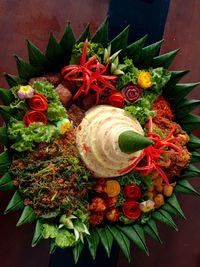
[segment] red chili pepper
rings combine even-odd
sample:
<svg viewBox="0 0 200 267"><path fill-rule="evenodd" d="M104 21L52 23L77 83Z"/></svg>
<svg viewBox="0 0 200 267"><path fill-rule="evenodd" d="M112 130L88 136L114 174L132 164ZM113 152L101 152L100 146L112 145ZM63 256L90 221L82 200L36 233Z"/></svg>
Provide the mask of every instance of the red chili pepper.
<svg viewBox="0 0 200 267"><path fill-rule="evenodd" d="M28 111L25 115L23 119L25 126L28 127L31 123L36 122L42 122L45 126L47 122L47 120L46 115L44 113L37 111L36 111L30 110L32 111Z"/></svg>
<svg viewBox="0 0 200 267"><path fill-rule="evenodd" d="M131 220L135 221L136 220L141 216L141 212L140 207L138 202L134 201L127 201L123 204L122 208L124 215Z"/></svg>
<svg viewBox="0 0 200 267"><path fill-rule="evenodd" d="M32 97L33 98L27 99L27 102L31 109L36 111L43 112L47 110L48 108L48 102L47 98L44 95L37 93Z"/></svg>
<svg viewBox="0 0 200 267"><path fill-rule="evenodd" d="M141 191L140 187L136 186L138 185L133 184L129 184L125 186L124 189L124 197L128 200L138 200L141 196Z"/></svg>
<svg viewBox="0 0 200 267"><path fill-rule="evenodd" d="M165 160L165 158L161 155L176 155L180 153L181 153L181 149L175 143L179 138L172 137L175 130L176 130L175 126L174 125L165 138L161 138L160 136L153 132L152 119L149 119L148 134L148 138L153 141L154 141L154 144L144 149L140 156L129 166L118 173L123 174L129 172L127 171L135 170L142 171L142 173L145 177L151 173L156 170L161 176L166 183L166 184L170 184L167 176L163 170L162 171L161 167L168 167L171 163L170 159ZM147 158L142 162L146 162L146 165L145 165L138 166L142 159ZM166 150L166 148L171 149L171 148L175 151Z"/></svg>
<svg viewBox="0 0 200 267"><path fill-rule="evenodd" d="M88 40L87 38L84 44L84 45L80 62L80 65L73 65L65 66L61 71L61 73L65 80L72 81L76 83L81 83L78 90L74 96L73 95L73 99L76 99L82 94L88 95L90 89L96 92L96 104L98 104L99 96L99 94L103 92L106 88L115 89L114 85L110 81L115 81L119 78L115 75L106 75L105 72L106 72L109 65L109 60L106 66L105 66L99 62L96 56L97 55L95 55L88 59L87 63L86 60L88 44Z"/></svg>
<svg viewBox="0 0 200 267"><path fill-rule="evenodd" d="M123 95L119 92L117 92L112 94L111 94L108 100L109 104L112 106L120 108L123 108L124 104L124 99Z"/></svg>

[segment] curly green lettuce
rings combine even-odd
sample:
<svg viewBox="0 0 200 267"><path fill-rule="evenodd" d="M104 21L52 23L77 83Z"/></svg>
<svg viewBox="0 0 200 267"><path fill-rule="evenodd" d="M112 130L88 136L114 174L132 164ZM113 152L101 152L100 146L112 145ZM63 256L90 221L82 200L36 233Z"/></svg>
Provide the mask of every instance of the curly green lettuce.
<svg viewBox="0 0 200 267"><path fill-rule="evenodd" d="M35 91L47 97L48 101L48 109L46 113L48 121L58 121L66 117L66 111L64 107L61 103L59 99L58 95L54 89L53 85L48 82L41 82L37 81L33 84L32 88L33 87Z"/></svg>
<svg viewBox="0 0 200 267"><path fill-rule="evenodd" d="M11 118L8 125L8 135L10 139L14 141L14 143L11 147L19 152L31 150L35 147L35 143L47 142L48 143L50 142L59 135L59 131L57 127L53 125L48 125L44 126L41 122L36 122L31 124L27 127L25 127L23 121L19 121L13 118Z"/></svg>
<svg viewBox="0 0 200 267"><path fill-rule="evenodd" d="M87 53L88 58L94 56L95 54L100 62L101 62L101 58L102 58L104 53L104 49L103 45L102 45L98 43L88 42L88 46ZM80 63L80 59L81 57L84 44L84 42L79 42L81 43L76 43L73 48L71 57L70 62L70 64L78 64Z"/></svg>

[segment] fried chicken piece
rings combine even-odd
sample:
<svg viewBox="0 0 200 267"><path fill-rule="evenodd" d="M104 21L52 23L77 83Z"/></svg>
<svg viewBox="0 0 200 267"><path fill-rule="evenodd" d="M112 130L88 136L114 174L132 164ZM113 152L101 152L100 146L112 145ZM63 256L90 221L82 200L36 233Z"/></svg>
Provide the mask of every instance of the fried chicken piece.
<svg viewBox="0 0 200 267"><path fill-rule="evenodd" d="M102 223L104 218L104 213L100 212L96 213L91 213L89 217L89 224L94 226L98 225Z"/></svg>
<svg viewBox="0 0 200 267"><path fill-rule="evenodd" d="M168 119L171 120L174 118L174 115L170 106L170 104L163 96L159 96L154 102L153 105L152 110L155 110L156 112L156 116L158 119L163 118L163 117Z"/></svg>
<svg viewBox="0 0 200 267"><path fill-rule="evenodd" d="M94 212L104 212L106 210L106 206L105 202L102 198L98 197L94 197L96 198L93 198L89 207L89 211L90 210Z"/></svg>

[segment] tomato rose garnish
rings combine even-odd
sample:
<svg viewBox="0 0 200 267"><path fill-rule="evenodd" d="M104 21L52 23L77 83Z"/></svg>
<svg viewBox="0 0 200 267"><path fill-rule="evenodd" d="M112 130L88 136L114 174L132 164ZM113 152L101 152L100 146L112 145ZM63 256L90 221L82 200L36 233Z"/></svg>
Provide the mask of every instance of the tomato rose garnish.
<svg viewBox="0 0 200 267"><path fill-rule="evenodd" d="M28 111L25 115L23 119L25 126L28 127L29 125L30 124L34 122L42 122L45 126L47 122L47 120L46 115L44 113L32 110L33 111Z"/></svg>
<svg viewBox="0 0 200 267"><path fill-rule="evenodd" d="M124 104L124 97L120 92L116 92L116 93L111 94L108 100L109 104L112 106L120 108L123 108Z"/></svg>
<svg viewBox="0 0 200 267"><path fill-rule="evenodd" d="M137 185L133 184L129 184L125 186L124 189L124 197L128 200L138 200L141 196L141 190Z"/></svg>
<svg viewBox="0 0 200 267"><path fill-rule="evenodd" d="M142 93L143 90L139 87L135 85L131 84L130 84L126 86L122 89L122 91L121 92L124 97L125 100L128 104L136 102L140 97Z"/></svg>
<svg viewBox="0 0 200 267"><path fill-rule="evenodd" d="M127 201L123 204L122 208L124 215L129 219L134 221L138 219L139 218L141 214L141 210L138 202L134 201Z"/></svg>
<svg viewBox="0 0 200 267"><path fill-rule="evenodd" d="M41 94L37 93L33 95L33 97L27 100L28 104L32 110L42 112L46 111L48 108L48 101L46 97Z"/></svg>

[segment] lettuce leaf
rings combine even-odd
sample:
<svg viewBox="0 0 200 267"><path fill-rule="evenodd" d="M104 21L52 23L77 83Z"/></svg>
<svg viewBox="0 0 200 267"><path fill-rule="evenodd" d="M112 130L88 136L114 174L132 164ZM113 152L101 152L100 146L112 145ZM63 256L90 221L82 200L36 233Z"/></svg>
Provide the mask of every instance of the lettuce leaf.
<svg viewBox="0 0 200 267"><path fill-rule="evenodd" d="M158 89L160 89L164 87L170 79L171 75L171 72L161 67L154 69L150 69L150 72L152 76L153 82L153 88Z"/></svg>
<svg viewBox="0 0 200 267"><path fill-rule="evenodd" d="M56 121L61 120L61 119L66 117L66 111L64 107L61 103L59 99L58 95L54 89L53 85L48 82L42 82L36 81L33 85L33 87L36 91L37 92L47 97L48 101L48 109L46 113L47 117L49 121Z"/></svg>
<svg viewBox="0 0 200 267"><path fill-rule="evenodd" d="M35 143L47 142L47 143L51 141L59 135L59 131L57 127L53 125L48 125L44 126L43 124L39 122L30 124L28 127L24 127L24 125L23 121L19 121L13 118L11 118L8 125L8 135L11 140L14 140L14 144L11 147L16 150L20 152L30 150L32 150L35 145Z"/></svg>
<svg viewBox="0 0 200 267"><path fill-rule="evenodd" d="M59 229L56 225L50 224L45 223L44 225L43 223L43 230L42 235L44 239L46 239L50 238L55 239L55 245L61 248L65 248L71 246L75 243L75 237L73 233L71 233L66 229Z"/></svg>

